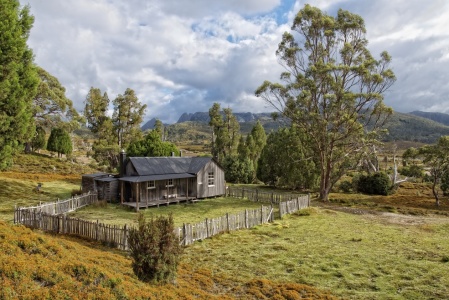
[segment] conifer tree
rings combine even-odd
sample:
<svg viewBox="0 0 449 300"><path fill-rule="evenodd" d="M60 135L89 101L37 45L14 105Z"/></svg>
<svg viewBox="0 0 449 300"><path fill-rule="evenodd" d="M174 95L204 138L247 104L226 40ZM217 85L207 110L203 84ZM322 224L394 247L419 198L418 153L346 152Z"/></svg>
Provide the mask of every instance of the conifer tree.
<svg viewBox="0 0 449 300"><path fill-rule="evenodd" d="M34 135L35 129L32 119L32 100L35 94L38 83L38 79L36 69L33 63L33 54L31 49L27 45L30 30L35 19L30 14L28 5L20 9L20 1L12 0L0 0L0 64L1 68L0 75L0 170L3 170L11 166L13 157L23 146L25 142L29 141Z"/></svg>

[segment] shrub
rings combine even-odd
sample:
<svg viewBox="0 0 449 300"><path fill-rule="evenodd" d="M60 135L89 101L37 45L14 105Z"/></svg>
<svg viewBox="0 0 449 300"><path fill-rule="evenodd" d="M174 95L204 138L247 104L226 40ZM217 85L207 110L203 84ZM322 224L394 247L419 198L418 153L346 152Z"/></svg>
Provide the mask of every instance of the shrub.
<svg viewBox="0 0 449 300"><path fill-rule="evenodd" d="M416 165L412 165L410 166L406 166L399 169L399 173L402 175L410 177L421 178L424 176L423 168L420 166Z"/></svg>
<svg viewBox="0 0 449 300"><path fill-rule="evenodd" d="M134 272L140 280L147 282L160 283L166 283L174 280L178 264L182 250L177 237L174 232L174 224L172 214L167 217L161 216L154 218L152 216L148 223L141 213L138 220L138 228L132 228L129 233L128 241L133 261L132 266Z"/></svg>
<svg viewBox="0 0 449 300"><path fill-rule="evenodd" d="M375 195L388 195L391 189L390 180L387 174L382 172L378 172L370 175L361 175L358 179L357 187L357 191L363 193Z"/></svg>
<svg viewBox="0 0 449 300"><path fill-rule="evenodd" d="M340 183L338 188L340 188L338 189L345 193L348 193L352 191L353 185L350 181L346 180Z"/></svg>

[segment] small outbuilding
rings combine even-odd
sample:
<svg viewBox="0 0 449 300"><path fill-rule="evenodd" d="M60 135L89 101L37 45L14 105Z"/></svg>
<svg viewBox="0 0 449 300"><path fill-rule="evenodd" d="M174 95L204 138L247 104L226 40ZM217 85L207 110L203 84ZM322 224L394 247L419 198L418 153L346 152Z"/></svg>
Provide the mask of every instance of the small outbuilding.
<svg viewBox="0 0 449 300"><path fill-rule="evenodd" d="M119 200L118 186L119 186L118 176L116 175L105 173L95 173L93 174L86 174L82 176L82 192L86 193L90 191L96 191L98 194L98 200L105 200L109 202L118 202Z"/></svg>

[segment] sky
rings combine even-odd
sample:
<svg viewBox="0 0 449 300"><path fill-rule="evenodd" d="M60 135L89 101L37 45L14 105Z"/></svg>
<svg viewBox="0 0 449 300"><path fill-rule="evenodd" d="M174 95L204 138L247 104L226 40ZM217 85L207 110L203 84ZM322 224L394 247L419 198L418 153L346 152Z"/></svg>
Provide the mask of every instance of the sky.
<svg viewBox="0 0 449 300"><path fill-rule="evenodd" d="M317 0L313 1L289 0L97 0L20 0L22 5L29 4L35 20L28 43L33 50L36 63L58 79L66 89L66 96L72 100L77 110L82 111L87 93L92 86L108 93L111 101L128 88L134 89L141 103L147 104L145 121L155 117L166 123L175 123L183 112L207 111L216 102L237 112L270 112L275 110L254 95L254 91L266 80L277 82L282 71L275 54L283 33L290 30L294 16L307 3L335 16L339 8L358 14L365 20L369 50L376 59L385 49L393 58L391 66L398 80L385 95L385 103L396 111L407 112L418 110L449 113L449 12L449 0L372 0Z"/></svg>

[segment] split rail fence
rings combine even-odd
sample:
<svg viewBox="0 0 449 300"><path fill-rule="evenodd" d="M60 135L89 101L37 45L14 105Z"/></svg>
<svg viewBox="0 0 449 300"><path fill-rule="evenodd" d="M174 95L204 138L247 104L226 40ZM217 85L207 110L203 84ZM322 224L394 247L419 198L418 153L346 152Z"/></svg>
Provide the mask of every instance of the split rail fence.
<svg viewBox="0 0 449 300"><path fill-rule="evenodd" d="M124 250L129 250L128 242L128 238L130 227L105 224L94 221L88 221L77 218L71 218L61 214L51 214L46 211L37 209L37 207L27 208L16 208L14 221L29 227L57 234L61 234L74 235L92 240L98 241L108 246L118 248ZM208 238L221 233L250 228L256 226L274 221L275 217L275 208L272 203L269 207L262 205L261 208L251 210L247 209L235 214L227 214L217 218L207 219L201 222L194 224L184 224L181 227L175 228L175 233L179 238L180 245L189 245L196 241ZM296 198L279 203L279 217L289 213L293 213L298 210L308 207L310 203L310 199L308 195L295 195ZM55 209L52 213L59 210Z"/></svg>

